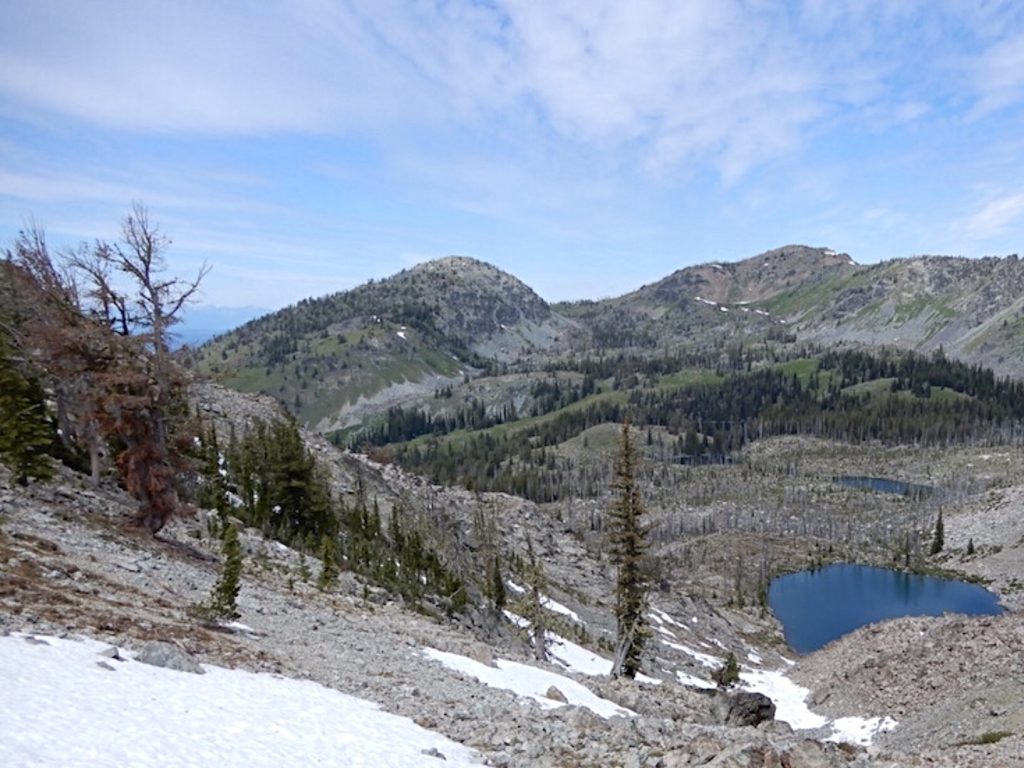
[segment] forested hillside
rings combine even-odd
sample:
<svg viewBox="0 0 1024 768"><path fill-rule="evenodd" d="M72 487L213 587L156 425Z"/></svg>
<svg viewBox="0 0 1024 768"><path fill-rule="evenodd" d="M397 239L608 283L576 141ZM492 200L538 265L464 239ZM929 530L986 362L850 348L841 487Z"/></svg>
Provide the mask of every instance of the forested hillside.
<svg viewBox="0 0 1024 768"><path fill-rule="evenodd" d="M768 365L831 349L894 348L990 368L1000 376L1024 374L1024 269L1016 258L970 260L947 257L917 257L863 267L848 255L821 248L786 246L737 263L713 262L680 270L662 280L617 298L551 306L511 275L471 258L442 258L345 292L306 301L250 323L202 347L195 358L198 371L232 387L274 396L304 423L324 434L360 432L369 443L401 442L421 434L491 427L545 414L597 393L596 381L619 392L652 385L655 379L694 368L720 372ZM801 418L792 392L774 420ZM847 412L850 400L824 402L830 414ZM833 415L819 432L840 431ZM768 414L758 412L766 430ZM736 421L732 413L716 421Z"/></svg>

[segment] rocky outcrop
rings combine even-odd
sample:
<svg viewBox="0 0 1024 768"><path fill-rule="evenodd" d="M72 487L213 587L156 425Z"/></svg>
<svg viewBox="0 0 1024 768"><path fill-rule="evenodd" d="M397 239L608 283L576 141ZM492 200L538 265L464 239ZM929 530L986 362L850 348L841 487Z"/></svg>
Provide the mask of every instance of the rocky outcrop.
<svg viewBox="0 0 1024 768"><path fill-rule="evenodd" d="M738 726L756 726L775 718L776 706L769 697L761 693L746 691L737 691L726 694L719 700L718 707L726 724Z"/></svg>

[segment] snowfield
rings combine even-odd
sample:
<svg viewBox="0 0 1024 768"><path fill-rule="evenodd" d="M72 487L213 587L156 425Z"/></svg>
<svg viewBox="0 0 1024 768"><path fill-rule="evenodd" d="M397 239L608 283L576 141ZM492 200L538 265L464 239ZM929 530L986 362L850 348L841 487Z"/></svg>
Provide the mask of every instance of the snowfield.
<svg viewBox="0 0 1024 768"><path fill-rule="evenodd" d="M13 635L0 638L0 679L4 685L0 703L0 766L9 767L61 768L107 766L193 766L286 767L327 766L347 768L480 765L472 751L407 719L380 711L375 704L305 681L204 665L206 674L200 675L154 667L129 659L119 661L98 655L111 646L95 641Z"/></svg>
<svg viewBox="0 0 1024 768"><path fill-rule="evenodd" d="M512 691L518 696L529 698L548 709L563 706L563 702L553 700L545 695L549 688L554 686L563 694L569 704L586 708L602 717L625 716L635 716L636 713L613 702L598 696L584 686L569 678L530 665L499 659L493 667L465 656L441 651L426 647L423 652L427 657L438 661L448 668L464 673L489 686Z"/></svg>

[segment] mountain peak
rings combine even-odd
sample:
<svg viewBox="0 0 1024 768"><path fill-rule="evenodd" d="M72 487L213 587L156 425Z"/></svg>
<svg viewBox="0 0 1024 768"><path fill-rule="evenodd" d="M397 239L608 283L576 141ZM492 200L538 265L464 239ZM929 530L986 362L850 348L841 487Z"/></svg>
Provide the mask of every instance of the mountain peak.
<svg viewBox="0 0 1024 768"><path fill-rule="evenodd" d="M642 288L633 295L639 298L663 303L696 298L719 304L749 303L767 300L804 282L821 280L861 268L849 255L826 248L797 245L786 245L738 262L708 262L679 270L658 282Z"/></svg>

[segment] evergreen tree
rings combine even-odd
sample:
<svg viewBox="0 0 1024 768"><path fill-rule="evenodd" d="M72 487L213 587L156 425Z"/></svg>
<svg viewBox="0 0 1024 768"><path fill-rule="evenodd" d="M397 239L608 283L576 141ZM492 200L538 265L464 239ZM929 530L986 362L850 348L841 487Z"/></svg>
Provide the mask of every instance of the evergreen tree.
<svg viewBox="0 0 1024 768"><path fill-rule="evenodd" d="M336 583L339 572L337 561L337 557L336 546L333 537L326 535L322 536L319 555L322 563L321 572L318 581L318 587L322 590L326 590L332 587Z"/></svg>
<svg viewBox="0 0 1024 768"><path fill-rule="evenodd" d="M14 361L11 350L0 330L0 459L11 468L16 482L26 486L30 478L45 480L53 476L53 469L48 453L54 445L54 430L46 415L42 388L36 381L23 374Z"/></svg>
<svg viewBox="0 0 1024 768"><path fill-rule="evenodd" d="M548 624L547 617L543 604L543 591L546 587L546 581L542 566L535 556L531 541L528 537L527 542L527 560L525 572L526 591L521 608L524 618L530 622L531 639L535 658L539 661L546 661L548 657Z"/></svg>
<svg viewBox="0 0 1024 768"><path fill-rule="evenodd" d="M206 603L198 607L197 612L200 616L208 620L218 620L237 619L240 615L237 609L237 599L240 589L240 580L242 569L242 555L237 530L233 524L227 523L223 527L221 552L224 558L223 568L210 597Z"/></svg>
<svg viewBox="0 0 1024 768"><path fill-rule="evenodd" d="M726 688L739 682L739 667L737 659L734 653L730 651L727 656L723 665L717 669L712 673L712 677L719 687Z"/></svg>
<svg viewBox="0 0 1024 768"><path fill-rule="evenodd" d="M936 555L941 552L944 547L944 528L943 515L940 508L936 521L933 538L930 549L930 555Z"/></svg>
<svg viewBox="0 0 1024 768"><path fill-rule="evenodd" d="M507 594L499 558L496 554L491 561L490 574L490 596L497 611L501 611L506 606Z"/></svg>
<svg viewBox="0 0 1024 768"><path fill-rule="evenodd" d="M649 634L646 615L649 580L644 571L642 561L646 548L646 527L642 519L645 511L636 481L637 455L630 436L630 427L628 421L623 424L619 454L616 462L613 488L619 495L608 517L608 540L610 553L618 572L615 594L615 612L617 621L616 648L612 671L613 676L634 678L640 667L642 652Z"/></svg>
<svg viewBox="0 0 1024 768"><path fill-rule="evenodd" d="M973 540L973 538L969 538L966 550L966 555L970 556L975 553L975 546Z"/></svg>

